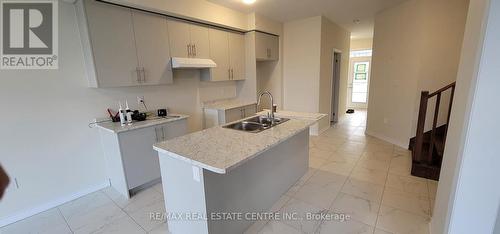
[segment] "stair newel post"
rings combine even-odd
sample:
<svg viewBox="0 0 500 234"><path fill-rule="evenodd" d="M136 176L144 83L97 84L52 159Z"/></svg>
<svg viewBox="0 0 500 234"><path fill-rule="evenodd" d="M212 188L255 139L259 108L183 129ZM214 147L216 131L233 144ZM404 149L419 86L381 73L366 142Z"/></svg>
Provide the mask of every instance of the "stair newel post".
<svg viewBox="0 0 500 234"><path fill-rule="evenodd" d="M435 108L433 122L431 134L430 144L429 151L427 157L427 161L428 163L432 163L433 157L433 153L435 141L435 137L439 112L441 96L441 92L437 93Z"/></svg>
<svg viewBox="0 0 500 234"><path fill-rule="evenodd" d="M419 113L418 118L416 136L415 147L415 151L413 155L413 160L418 162L422 162L422 155L424 132L426 114L427 108L429 91L422 91L421 94Z"/></svg>

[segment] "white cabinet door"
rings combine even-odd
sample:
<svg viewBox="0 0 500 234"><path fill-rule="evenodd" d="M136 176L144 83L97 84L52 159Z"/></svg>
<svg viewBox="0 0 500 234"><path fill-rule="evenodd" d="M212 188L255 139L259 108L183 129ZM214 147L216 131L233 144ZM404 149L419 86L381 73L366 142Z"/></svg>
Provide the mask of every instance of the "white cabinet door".
<svg viewBox="0 0 500 234"><path fill-rule="evenodd" d="M175 138L186 134L188 130L187 127L187 121L185 118L184 120L180 120L172 122L169 123L161 126L163 128L163 132L162 137L163 137L163 141Z"/></svg>
<svg viewBox="0 0 500 234"><path fill-rule="evenodd" d="M202 58L210 58L210 54L209 35L209 31L207 27L191 24L190 27L190 33L191 43L194 47L194 55L191 57Z"/></svg>
<svg viewBox="0 0 500 234"><path fill-rule="evenodd" d="M164 84L169 84L173 83L173 76L170 61L170 54L167 24L166 18L162 16L135 11L132 12L136 45L137 50L139 67L141 72L141 84L151 85Z"/></svg>
<svg viewBox="0 0 500 234"><path fill-rule="evenodd" d="M210 80L213 81L223 81L231 79L230 67L229 62L228 32L220 30L214 29L209 29L210 54L210 58L217 64L217 67L209 69L211 73Z"/></svg>
<svg viewBox="0 0 500 234"><path fill-rule="evenodd" d="M279 59L279 38L276 36L264 33L259 32L255 32L256 48L256 59L260 61L264 61L277 60Z"/></svg>
<svg viewBox="0 0 500 234"><path fill-rule="evenodd" d="M256 59L259 60L267 60L268 58L269 53L268 52L267 41L267 37L268 35L263 33L257 32L255 32L255 41L256 55Z"/></svg>
<svg viewBox="0 0 500 234"><path fill-rule="evenodd" d="M171 139L183 135L187 133L187 119L170 122L162 125L161 125L124 132L119 134L119 142L121 155L126 178L127 184L129 190L145 184L161 177L159 165L158 154L152 147L156 143Z"/></svg>
<svg viewBox="0 0 500 234"><path fill-rule="evenodd" d="M145 128L127 132L120 133L119 137L119 141L125 173L129 190L161 177L157 152L153 149L152 145L156 143L155 127Z"/></svg>
<svg viewBox="0 0 500 234"><path fill-rule="evenodd" d="M168 20L167 22L169 34L170 53L172 57L182 57L186 58L190 56L189 54L191 41L190 40L190 25L186 23L178 21Z"/></svg>
<svg viewBox="0 0 500 234"><path fill-rule="evenodd" d="M269 57L268 55L269 60L278 60L279 58L279 37L270 35L268 35L267 38L267 43L266 41L267 46L269 49Z"/></svg>
<svg viewBox="0 0 500 234"><path fill-rule="evenodd" d="M140 82L138 71L138 64L134 38L133 26L131 12L129 9L117 7L88 0L84 2L86 11L88 27L92 49L97 78L97 87L110 87L131 86L138 85Z"/></svg>
<svg viewBox="0 0 500 234"><path fill-rule="evenodd" d="M245 80L245 37L243 34L233 33L228 33L229 49L229 54L231 73L231 80Z"/></svg>

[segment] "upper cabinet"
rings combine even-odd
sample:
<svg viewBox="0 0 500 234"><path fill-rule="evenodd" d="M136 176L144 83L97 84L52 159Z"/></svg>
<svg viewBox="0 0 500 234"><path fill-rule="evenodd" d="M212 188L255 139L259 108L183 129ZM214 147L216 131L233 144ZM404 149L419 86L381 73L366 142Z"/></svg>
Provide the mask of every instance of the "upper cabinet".
<svg viewBox="0 0 500 234"><path fill-rule="evenodd" d="M245 38L244 34L230 32L218 29L210 28L209 33L210 50L209 51L210 58L217 64L217 67L212 69L208 72L203 73L202 76L206 79L213 81L241 80L245 80Z"/></svg>
<svg viewBox="0 0 500 234"><path fill-rule="evenodd" d="M213 29L209 29L210 53L210 57L218 66L210 69L210 81L220 81L231 80L231 74L229 56L228 35L229 33L225 31Z"/></svg>
<svg viewBox="0 0 500 234"><path fill-rule="evenodd" d="M209 28L193 24L189 24L181 21L168 20L169 36L169 40L171 51L171 57L198 58L210 58L209 49Z"/></svg>
<svg viewBox="0 0 500 234"><path fill-rule="evenodd" d="M170 53L167 22L166 18L162 16L146 13L136 11L132 11L136 46L138 60L141 76L141 84L149 85L164 84L171 84L173 81L173 75L170 60L171 56Z"/></svg>
<svg viewBox="0 0 500 234"><path fill-rule="evenodd" d="M172 83L172 71L169 63L170 57L170 52L168 44L168 32L166 18L159 16L145 13L88 0L78 1L78 20L84 51L85 60L89 78L89 87L114 87L167 84Z"/></svg>
<svg viewBox="0 0 500 234"><path fill-rule="evenodd" d="M256 57L257 61L268 61L279 60L279 37L274 35L269 34L260 32L256 31L258 32L255 32L255 37Z"/></svg>
<svg viewBox="0 0 500 234"><path fill-rule="evenodd" d="M232 80L244 80L246 75L245 70L245 59L246 55L245 50L245 35L237 33L229 33L228 39L229 53L229 57L231 72L231 76Z"/></svg>
<svg viewBox="0 0 500 234"><path fill-rule="evenodd" d="M173 73L171 63L171 57L212 59L218 64L216 68L201 70L203 79L211 81L245 80L245 35L241 33L226 31L177 20L171 20L162 15L121 7L92 0L77 1L77 11L79 28L84 51L85 63L90 87L116 87L173 84ZM264 43L267 51L266 60L277 59L277 48L272 47L273 43L269 42Z"/></svg>

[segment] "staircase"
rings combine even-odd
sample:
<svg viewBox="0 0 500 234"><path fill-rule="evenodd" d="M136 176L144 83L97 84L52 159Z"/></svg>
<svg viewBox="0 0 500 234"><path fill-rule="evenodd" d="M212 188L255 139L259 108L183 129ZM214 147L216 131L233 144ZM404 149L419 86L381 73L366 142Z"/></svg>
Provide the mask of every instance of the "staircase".
<svg viewBox="0 0 500 234"><path fill-rule="evenodd" d="M455 89L455 82L432 93L425 91L421 92L420 106L416 133L415 137L410 139L409 148L412 152L412 163L411 174L415 176L434 180L438 180L440 172L446 140L447 132ZM442 93L450 89L451 91L446 123L440 126L437 125ZM424 133L425 122L429 100L435 96L436 102L435 109L434 111L432 129Z"/></svg>

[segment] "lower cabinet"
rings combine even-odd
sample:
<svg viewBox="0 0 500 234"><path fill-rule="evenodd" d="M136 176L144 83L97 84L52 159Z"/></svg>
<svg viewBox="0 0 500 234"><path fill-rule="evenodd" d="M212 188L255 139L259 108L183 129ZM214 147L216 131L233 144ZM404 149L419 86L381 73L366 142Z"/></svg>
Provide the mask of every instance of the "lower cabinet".
<svg viewBox="0 0 500 234"><path fill-rule="evenodd" d="M253 105L248 105L230 109L216 109L204 108L204 128L208 128L232 122L249 117L255 115L257 108L255 104L251 104Z"/></svg>
<svg viewBox="0 0 500 234"><path fill-rule="evenodd" d="M117 133L113 133L101 129L100 132L103 146L106 158L107 170L111 184L115 189L126 197L130 197L136 192L159 182L161 178L159 164L158 154L153 148L153 144L183 135L187 133L187 120L183 119L154 126Z"/></svg>

